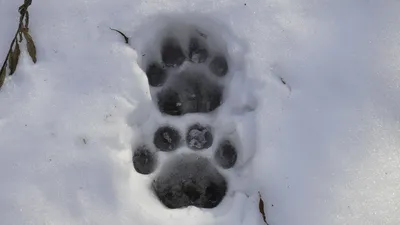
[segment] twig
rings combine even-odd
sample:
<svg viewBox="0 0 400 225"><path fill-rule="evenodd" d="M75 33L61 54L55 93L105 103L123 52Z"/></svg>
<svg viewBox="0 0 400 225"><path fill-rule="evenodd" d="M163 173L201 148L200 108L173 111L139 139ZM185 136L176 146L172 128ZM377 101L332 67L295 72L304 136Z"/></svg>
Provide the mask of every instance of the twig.
<svg viewBox="0 0 400 225"><path fill-rule="evenodd" d="M18 35L20 35L20 37L22 37L21 33L27 34L29 30L28 26L29 22L29 18L28 7L32 4L32 0L24 0L24 4L20 6L18 10L20 14L20 16L18 28L11 43L5 59L2 66L0 70L0 89L4 81L6 74L7 61L12 57L13 49L14 44L17 42ZM30 44L34 46L34 42ZM25 27L24 24L24 18L25 20ZM9 74L12 75L13 71ZM19 57L19 54L15 57Z"/></svg>
<svg viewBox="0 0 400 225"><path fill-rule="evenodd" d="M264 202L263 200L260 192L258 192L259 194L259 210L262 216L263 220L266 225L269 225L266 219L266 216L264 208Z"/></svg>
<svg viewBox="0 0 400 225"><path fill-rule="evenodd" d="M118 30L117 29L109 28L110 29L117 32L121 35L122 35L124 39L126 44L129 44L129 39L125 34Z"/></svg>

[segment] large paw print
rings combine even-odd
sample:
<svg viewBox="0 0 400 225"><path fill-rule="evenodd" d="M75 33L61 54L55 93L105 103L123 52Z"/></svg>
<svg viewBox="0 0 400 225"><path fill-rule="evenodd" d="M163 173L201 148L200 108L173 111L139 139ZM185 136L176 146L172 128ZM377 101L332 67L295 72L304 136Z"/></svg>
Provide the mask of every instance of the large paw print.
<svg viewBox="0 0 400 225"><path fill-rule="evenodd" d="M192 24L178 22L173 24L162 26L162 31L151 33L153 40L149 40L148 47L142 50L141 68L145 72L154 106L156 110L149 113L149 118L138 127L142 134L133 148L133 166L136 173L148 182L148 191L160 201L165 208L176 209L192 206L200 208L216 208L230 192L235 190L232 180L235 175L232 171L241 168L252 148L244 147L239 135L234 118L230 118L232 88L247 82L241 82L242 66L234 64L240 62L237 56L229 55L227 45L218 33L219 29L210 29L213 33L205 31L204 26L196 26ZM239 95L247 91L243 88L234 98L238 100L240 105L248 106Z"/></svg>
<svg viewBox="0 0 400 225"><path fill-rule="evenodd" d="M224 177L219 171L221 169L229 169L235 166L237 158L237 150L229 139L221 139L215 145L213 131L209 125L203 125L198 122L189 126L186 131L183 139L180 130L169 125L161 127L154 131L153 143L141 144L134 149L133 156L133 165L137 173L147 175L155 172L157 167L161 167L154 179L151 186L152 191L167 208L173 209L194 206L201 208L214 208L222 201L227 191L228 184ZM169 160L164 164L160 166L156 157L161 152L166 153ZM197 154L202 151L215 151L211 158ZM176 154L172 153L181 147L185 147L183 152Z"/></svg>
<svg viewBox="0 0 400 225"><path fill-rule="evenodd" d="M156 48L157 55L148 60L145 70L151 90L155 95L154 100L159 110L165 114L175 116L183 115L189 113L206 113L214 111L222 104L224 88L222 79L229 73L229 64L226 56L220 50L214 49L209 49L207 35L201 32L194 31L189 33L184 37L180 36L166 35L160 42L160 46Z"/></svg>

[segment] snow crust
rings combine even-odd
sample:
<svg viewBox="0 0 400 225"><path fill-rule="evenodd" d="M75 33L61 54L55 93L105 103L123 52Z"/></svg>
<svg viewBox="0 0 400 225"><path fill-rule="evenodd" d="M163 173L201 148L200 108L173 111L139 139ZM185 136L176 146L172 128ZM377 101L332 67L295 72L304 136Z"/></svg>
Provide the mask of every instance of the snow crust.
<svg viewBox="0 0 400 225"><path fill-rule="evenodd" d="M269 0L227 1L221 0L165 1L118 0L114 1L70 1L34 1L30 9L30 31L36 43L38 63L33 64L25 51L14 76L8 78L0 93L0 216L4 225L34 224L92 224L141 225L170 224L201 225L206 224L259 225L264 223L258 209L258 192L263 196L269 225L377 225L400 225L400 26L400 1L341 1ZM147 186L153 177L134 173L131 146L150 137L151 131L160 124L171 123L182 129L191 121L202 121L212 124L218 135L232 135L240 147L238 167L224 173L230 184L229 196L215 209L205 210L192 207L179 210L166 210L150 193ZM178 119L163 116L156 112L143 68L145 55L158 30L177 18L180 22L196 22L218 36L219 44L230 57L234 77L228 81L226 101L216 117L191 115ZM18 21L18 2L2 0L0 6L0 52L6 53ZM121 30L129 36L131 42L128 46L110 27ZM168 156L160 155L161 163Z"/></svg>

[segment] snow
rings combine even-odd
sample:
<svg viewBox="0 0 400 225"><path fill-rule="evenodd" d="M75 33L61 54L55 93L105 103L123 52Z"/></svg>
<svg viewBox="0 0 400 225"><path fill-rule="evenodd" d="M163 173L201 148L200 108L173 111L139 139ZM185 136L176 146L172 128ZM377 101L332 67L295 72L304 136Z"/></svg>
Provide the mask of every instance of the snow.
<svg viewBox="0 0 400 225"><path fill-rule="evenodd" d="M356 0L352 1L259 0L239 1L192 0L160 1L119 0L115 1L34 1L30 9L30 31L35 41L38 53L38 62L33 64L25 51L14 76L10 77L0 91L0 216L4 225L34 224L138 224L142 225L165 224L235 224L257 225L264 224L258 209L258 191L264 199L267 220L270 225L339 225L400 224L400 75L400 27L400 2L395 0L381 1ZM131 147L150 138L155 127L168 122L182 130L194 120L212 124L217 140L223 136L231 136L240 147L238 168L222 171L231 184L229 194L219 206L212 210L201 210L193 207L177 210L167 210L149 193L147 185L156 174L145 176L134 172ZM185 22L196 22L217 36L218 42L230 57L233 79L226 80L228 97L216 116L191 115L178 118L163 117L155 110L150 89L142 67L146 63L142 55L151 48L157 31L176 17ZM6 52L18 20L18 2L2 0L0 4L0 52ZM121 30L130 37L131 44L127 45L110 27ZM170 156L161 153L160 162L166 162ZM186 149L179 149L176 154L184 153Z"/></svg>

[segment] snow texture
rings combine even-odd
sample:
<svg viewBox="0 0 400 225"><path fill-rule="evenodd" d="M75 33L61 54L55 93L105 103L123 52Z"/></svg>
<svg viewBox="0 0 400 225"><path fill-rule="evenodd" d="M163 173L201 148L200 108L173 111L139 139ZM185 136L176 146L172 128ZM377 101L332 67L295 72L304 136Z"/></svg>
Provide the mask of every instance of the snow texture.
<svg viewBox="0 0 400 225"><path fill-rule="evenodd" d="M270 225L400 225L400 46L400 2L395 0L381 1L356 0L350 1L265 0L234 1L210 0L143 1L135 0L97 1L34 1L30 9L30 31L36 43L38 60L35 65L24 51L16 72L0 90L0 216L3 224L12 225L31 224L162 225L259 225L264 224L258 208L259 192L264 200L267 220ZM197 162L204 162L213 178L222 176L227 185L226 193L220 204L213 208L188 207L171 210L162 204L152 190L152 181L175 168L193 167ZM206 78L209 90L221 90L222 94L217 107L194 101L179 116L162 113L158 108L158 93L172 81L168 77L186 71ZM168 62L165 79L151 80L145 72L152 61L162 62L162 42L171 29L183 46L190 46L181 53L190 60ZM18 1L0 0L0 52L6 53L18 22ZM209 148L194 152L185 142L187 128L196 122L212 127L213 143ZM182 137L175 151L157 151L153 143L155 130L163 126L174 126ZM227 170L221 167L215 158L217 147L224 140L231 140L237 154L235 165ZM133 164L134 149L146 143L155 168L147 168L146 174L137 173ZM189 44L194 25L208 35L207 41ZM119 34L108 28L120 29L130 37L130 45L125 44ZM226 57L226 70L222 59L210 64L213 57L219 54ZM182 84L192 80L179 79Z"/></svg>

